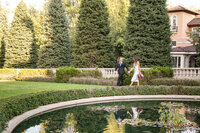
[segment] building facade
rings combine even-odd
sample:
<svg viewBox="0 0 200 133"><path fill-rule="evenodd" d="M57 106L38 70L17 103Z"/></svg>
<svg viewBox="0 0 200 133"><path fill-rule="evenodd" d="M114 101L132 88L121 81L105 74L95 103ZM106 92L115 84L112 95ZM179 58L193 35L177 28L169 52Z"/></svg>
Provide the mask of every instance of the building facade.
<svg viewBox="0 0 200 133"><path fill-rule="evenodd" d="M195 57L197 54L196 49L190 41L189 42L190 38L188 36L188 32L193 31L191 32L196 32L196 28L199 27L200 27L200 13L197 11L193 11L185 8L181 6L175 6L177 7L169 8L168 10L168 14L170 21L170 29L172 33L171 39L172 41L172 50L171 54L173 58L173 67L176 68L188 68L195 67Z"/></svg>

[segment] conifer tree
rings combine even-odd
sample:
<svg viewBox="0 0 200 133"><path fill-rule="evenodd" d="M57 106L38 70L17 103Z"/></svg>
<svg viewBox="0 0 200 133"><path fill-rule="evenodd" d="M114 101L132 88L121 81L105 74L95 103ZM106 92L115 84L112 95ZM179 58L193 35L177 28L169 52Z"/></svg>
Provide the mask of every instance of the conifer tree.
<svg viewBox="0 0 200 133"><path fill-rule="evenodd" d="M5 39L5 47L6 51L5 56L5 61L4 66L10 68L10 67L19 68L32 68L36 67L36 63L37 59L36 52L35 39L33 27L33 23L30 18L28 12L28 10L26 5L23 1L21 2L20 2L16 9L14 18L13 19L9 32Z"/></svg>
<svg viewBox="0 0 200 133"><path fill-rule="evenodd" d="M71 57L71 48L68 33L68 25L64 8L63 9L62 1L60 0L50 0L47 4L47 9L45 18L45 22L43 24L43 30L41 42L38 57L38 62L37 64L39 68L55 68L63 66L70 65Z"/></svg>
<svg viewBox="0 0 200 133"><path fill-rule="evenodd" d="M76 42L74 46L73 47L73 60L72 62L75 67L113 67L113 48L111 44L111 40L109 36L110 30L109 24L108 17L109 16L108 11L103 0L82 0L81 2L77 27L76 38Z"/></svg>
<svg viewBox="0 0 200 133"><path fill-rule="evenodd" d="M127 28L126 43L124 47L123 56L127 59L127 63L132 64L133 56L138 56L141 63L142 67L163 66L171 66L171 58L170 53L171 49L170 42L171 42L170 37L171 35L169 23L169 19L167 13L166 4L166 0L130 0L129 17L128 15L127 24Z"/></svg>
<svg viewBox="0 0 200 133"><path fill-rule="evenodd" d="M0 25L0 68L2 68L4 64L4 58L5 52L4 48L5 48L4 44L3 40L4 42L4 33L2 28Z"/></svg>
<svg viewBox="0 0 200 133"><path fill-rule="evenodd" d="M8 30L7 32L8 28L7 18L7 14L6 10L0 7L0 67L1 69L4 65L5 51L5 41L4 39L7 34Z"/></svg>

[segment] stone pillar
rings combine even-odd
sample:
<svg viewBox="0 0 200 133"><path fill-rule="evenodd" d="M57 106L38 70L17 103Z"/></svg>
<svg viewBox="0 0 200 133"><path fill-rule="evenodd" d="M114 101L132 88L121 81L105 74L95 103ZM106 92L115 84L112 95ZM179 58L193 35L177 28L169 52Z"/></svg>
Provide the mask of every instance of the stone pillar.
<svg viewBox="0 0 200 133"><path fill-rule="evenodd" d="M189 68L190 55L186 55L185 66L185 68Z"/></svg>
<svg viewBox="0 0 200 133"><path fill-rule="evenodd" d="M185 61L185 56L183 54L181 57L181 63L180 68L184 68L185 66L184 67Z"/></svg>

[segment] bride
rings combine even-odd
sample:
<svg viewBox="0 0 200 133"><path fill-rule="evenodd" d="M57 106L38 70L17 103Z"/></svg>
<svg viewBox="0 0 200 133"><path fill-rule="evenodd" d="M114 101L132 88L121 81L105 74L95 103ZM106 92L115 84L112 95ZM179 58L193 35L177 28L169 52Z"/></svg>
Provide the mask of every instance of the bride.
<svg viewBox="0 0 200 133"><path fill-rule="evenodd" d="M139 85L139 80L138 75L141 74L140 65L140 63L137 56L134 56L133 58L134 64L133 62L133 67L131 69L128 73L130 74L132 70L133 71L134 69L134 74L131 80L131 82L130 86L132 86L134 82L137 82L138 87Z"/></svg>

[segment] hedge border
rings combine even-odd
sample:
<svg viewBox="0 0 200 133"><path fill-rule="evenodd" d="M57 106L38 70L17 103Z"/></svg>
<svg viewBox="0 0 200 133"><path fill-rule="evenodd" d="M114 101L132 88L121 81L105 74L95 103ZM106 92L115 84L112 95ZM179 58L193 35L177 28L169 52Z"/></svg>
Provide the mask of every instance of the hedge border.
<svg viewBox="0 0 200 133"><path fill-rule="evenodd" d="M96 97L114 96L135 95L200 95L200 87L193 87L171 86L139 86L140 87L136 86L132 87L110 87L106 88L86 89L75 90L55 91L48 91L23 95L17 96L12 97L0 100L0 132L4 129L6 128L7 124L6 124L10 119L23 113L41 106L65 101L74 100L85 98Z"/></svg>

